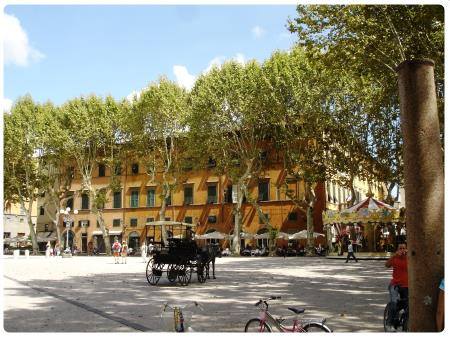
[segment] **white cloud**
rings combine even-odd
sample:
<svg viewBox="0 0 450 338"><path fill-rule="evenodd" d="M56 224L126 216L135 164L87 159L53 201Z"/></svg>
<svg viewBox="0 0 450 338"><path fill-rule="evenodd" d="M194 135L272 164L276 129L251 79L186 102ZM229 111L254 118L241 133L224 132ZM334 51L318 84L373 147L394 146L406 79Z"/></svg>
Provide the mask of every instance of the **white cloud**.
<svg viewBox="0 0 450 338"><path fill-rule="evenodd" d="M16 17L3 13L2 30L5 32L3 40L4 46L4 60L5 64L15 64L22 67L28 66L31 61L36 62L44 58L44 54L30 46L29 43L27 34Z"/></svg>
<svg viewBox="0 0 450 338"><path fill-rule="evenodd" d="M262 37L265 33L265 30L261 27L257 25L252 28L252 33L254 37L258 39Z"/></svg>
<svg viewBox="0 0 450 338"><path fill-rule="evenodd" d="M0 103L1 109L3 113L10 113L12 107L13 101L7 98L2 98Z"/></svg>
<svg viewBox="0 0 450 338"><path fill-rule="evenodd" d="M173 72L176 78L176 82L181 86L189 90L192 88L195 82L196 78L196 76L190 74L185 66L178 65L174 65L176 66L173 66Z"/></svg>
<svg viewBox="0 0 450 338"><path fill-rule="evenodd" d="M222 56L217 56L210 61L207 67L202 73L208 73L213 67L217 67L220 68L223 63L227 60L226 57ZM230 59L233 60L241 64L245 64L246 60L245 56L241 53L238 53L233 57Z"/></svg>

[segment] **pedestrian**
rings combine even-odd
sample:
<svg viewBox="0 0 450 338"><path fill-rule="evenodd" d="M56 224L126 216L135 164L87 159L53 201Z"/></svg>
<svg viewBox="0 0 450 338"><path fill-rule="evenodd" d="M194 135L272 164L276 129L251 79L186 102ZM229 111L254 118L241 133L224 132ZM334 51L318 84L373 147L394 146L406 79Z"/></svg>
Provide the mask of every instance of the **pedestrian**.
<svg viewBox="0 0 450 338"><path fill-rule="evenodd" d="M51 243L49 242L47 242L46 247L46 253L45 251L46 258L49 258L52 254L53 250L51 246Z"/></svg>
<svg viewBox="0 0 450 338"><path fill-rule="evenodd" d="M390 258L386 261L385 266L388 268L393 268L392 279L388 287L390 298L389 306L388 311L388 315L387 326L395 326L395 322L397 311L397 304L400 299L407 300L408 298L408 268L407 251L407 247L406 243L399 242L398 244L396 253Z"/></svg>
<svg viewBox="0 0 450 338"><path fill-rule="evenodd" d="M126 261L128 253L128 247L126 242L125 240L123 241L122 242L121 250L122 264L126 264Z"/></svg>
<svg viewBox="0 0 450 338"><path fill-rule="evenodd" d="M148 254L151 255L153 254L154 247L153 242L152 238L151 240L150 238L150 242L148 246Z"/></svg>
<svg viewBox="0 0 450 338"><path fill-rule="evenodd" d="M145 242L144 241L141 247L141 256L145 264L147 262L146 258L147 254L147 246Z"/></svg>
<svg viewBox="0 0 450 338"><path fill-rule="evenodd" d="M358 262L358 261L355 256L354 253L353 249L353 245L352 241L349 241L348 248L348 253L347 258L345 263L348 263L348 261L351 257L352 258L356 261L354 262Z"/></svg>
<svg viewBox="0 0 450 338"><path fill-rule="evenodd" d="M112 246L113 254L114 258L114 262L115 264L119 264L119 255L121 248L121 246L117 239L115 239L115 241Z"/></svg>
<svg viewBox="0 0 450 338"><path fill-rule="evenodd" d="M54 253L55 257L61 256L60 255L60 244L58 243L57 242L54 249Z"/></svg>

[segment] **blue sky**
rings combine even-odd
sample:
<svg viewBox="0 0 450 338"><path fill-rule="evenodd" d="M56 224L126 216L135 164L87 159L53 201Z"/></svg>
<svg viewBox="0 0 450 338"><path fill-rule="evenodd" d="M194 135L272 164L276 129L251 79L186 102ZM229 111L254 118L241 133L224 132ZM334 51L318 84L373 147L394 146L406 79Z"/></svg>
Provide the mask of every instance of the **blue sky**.
<svg viewBox="0 0 450 338"><path fill-rule="evenodd" d="M140 90L163 74L189 88L197 76L213 64L221 63L226 59L234 58L241 61L256 59L262 61L278 49L288 50L296 40L292 34L288 33L285 27L288 17L296 17L295 5L220 5L179 6L171 5L121 6L13 5L5 7L5 24L8 29L4 39L4 96L7 104L28 93L39 102L50 100L59 105L70 98L93 93L104 96L110 94L119 99L126 97L132 92Z"/></svg>

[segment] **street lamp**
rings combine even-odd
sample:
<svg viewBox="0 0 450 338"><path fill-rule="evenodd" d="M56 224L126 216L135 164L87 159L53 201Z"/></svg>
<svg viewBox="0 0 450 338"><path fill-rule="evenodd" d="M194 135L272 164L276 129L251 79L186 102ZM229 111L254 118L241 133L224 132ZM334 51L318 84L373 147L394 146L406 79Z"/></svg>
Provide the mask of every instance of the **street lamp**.
<svg viewBox="0 0 450 338"><path fill-rule="evenodd" d="M65 252L68 253L70 252L69 241L69 232L72 222L73 224L74 219L72 215L70 214L71 208L69 207L68 206L65 210L63 209L60 210L60 213L64 215L64 221L66 224L67 233L66 246ZM74 209L73 214L78 214L78 210L76 209Z"/></svg>

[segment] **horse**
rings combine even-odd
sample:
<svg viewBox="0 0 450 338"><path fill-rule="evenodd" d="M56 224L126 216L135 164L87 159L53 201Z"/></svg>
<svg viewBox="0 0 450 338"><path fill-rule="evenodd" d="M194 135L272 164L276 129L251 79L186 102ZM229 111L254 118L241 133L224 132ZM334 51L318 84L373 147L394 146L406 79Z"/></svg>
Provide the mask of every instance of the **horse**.
<svg viewBox="0 0 450 338"><path fill-rule="evenodd" d="M216 280L215 273L215 261L216 257L217 257L221 258L222 256L220 248L218 244L213 243L208 245L203 249L206 253L206 259L203 263L205 264L206 272L206 278L209 279L211 278L209 273L210 271L210 266L212 266L212 278Z"/></svg>

